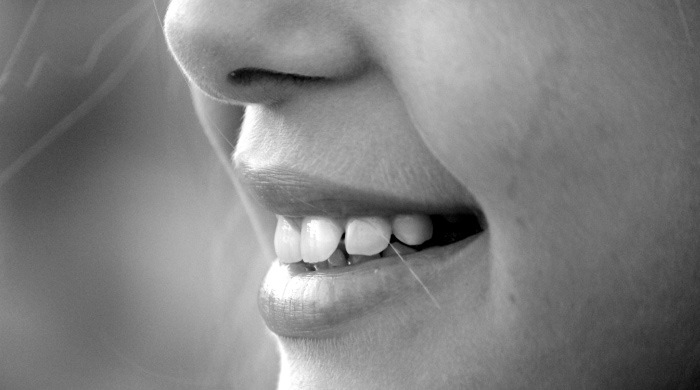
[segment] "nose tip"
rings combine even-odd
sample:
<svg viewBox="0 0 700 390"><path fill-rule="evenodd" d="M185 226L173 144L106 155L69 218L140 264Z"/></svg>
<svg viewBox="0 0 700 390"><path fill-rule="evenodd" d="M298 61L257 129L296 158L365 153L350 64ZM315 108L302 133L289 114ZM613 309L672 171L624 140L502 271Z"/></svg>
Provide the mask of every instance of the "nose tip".
<svg viewBox="0 0 700 390"><path fill-rule="evenodd" d="M283 99L293 90L289 85L297 85L296 81L316 81L347 78L361 70L364 64L363 51L359 40L346 20L340 20L325 2L281 0L271 1L228 0L172 0L165 21L165 34L171 52L189 80L212 97L234 103L263 103L267 101Z"/></svg>

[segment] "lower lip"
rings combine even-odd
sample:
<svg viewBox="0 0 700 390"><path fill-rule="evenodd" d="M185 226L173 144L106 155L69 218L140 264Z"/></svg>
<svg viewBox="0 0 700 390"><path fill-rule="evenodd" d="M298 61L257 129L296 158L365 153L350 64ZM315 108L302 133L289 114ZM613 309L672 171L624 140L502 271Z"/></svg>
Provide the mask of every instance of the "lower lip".
<svg viewBox="0 0 700 390"><path fill-rule="evenodd" d="M422 298L427 305L439 306L440 302L440 291L446 288L444 278L454 273L455 267L484 259L487 249L488 235L486 231L453 244L429 249L403 256L403 261L398 257L383 258L352 266L300 273L296 273L278 261L274 262L263 282L258 299L260 311L268 328L278 336L297 338L328 338L342 335L352 326L370 316L380 314L382 308L410 300L413 305Z"/></svg>

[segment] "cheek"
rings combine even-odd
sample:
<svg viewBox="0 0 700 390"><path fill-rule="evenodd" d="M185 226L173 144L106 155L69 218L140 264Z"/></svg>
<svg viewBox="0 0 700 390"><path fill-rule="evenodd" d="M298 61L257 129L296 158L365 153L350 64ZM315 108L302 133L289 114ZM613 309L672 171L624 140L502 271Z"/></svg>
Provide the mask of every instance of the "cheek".
<svg viewBox="0 0 700 390"><path fill-rule="evenodd" d="M550 27L536 18L526 21L506 17L515 13L473 9L441 15L419 9L411 12L424 18L393 25L396 32L389 49L388 67L415 126L430 150L484 207L492 230L495 262L492 282L502 306L510 306L510 296L543 309L530 319L534 324L556 311L546 302L559 302L560 309L577 308L584 317L587 311L605 308L612 317L616 307L637 307L631 304L639 290L656 288L652 281L661 269L680 286L689 286L682 272L676 272L668 261L680 248L696 248L685 234L696 228L686 210L694 209L692 193L698 188L697 175L690 172L696 151L678 149L690 137L686 124L675 123L680 116L677 101L691 101L673 84L675 76L647 56L662 50L623 50L634 45L634 36L616 46L603 42L586 42L584 37L572 41L579 45L598 44L593 49L597 56L585 57L586 50L563 44ZM671 238L657 226L674 226L680 233ZM646 296L649 301L664 299L662 290ZM689 249L691 253L677 260L687 264L697 252ZM522 31L507 38L498 31ZM579 306L589 296L590 307ZM459 19L450 14L470 15ZM464 53L456 61L453 53Z"/></svg>
<svg viewBox="0 0 700 390"><path fill-rule="evenodd" d="M528 136L529 129L525 125L538 103L537 71L554 55L555 45L532 28L533 21L508 17L518 11L488 4L478 4L467 7L463 5L436 9L412 9L405 14L422 18L413 21L409 15L391 26L393 30L384 51L389 53L387 67L418 131L432 153L471 191L483 199L491 198L504 189L508 182L511 162L503 158L503 149L513 155ZM513 29L523 31L522 36L514 37L504 33ZM414 7L429 7L422 2Z"/></svg>
<svg viewBox="0 0 700 390"><path fill-rule="evenodd" d="M434 10L412 9L406 15L421 15L421 21L403 18L401 23L392 25L394 41L387 43L388 67L414 125L431 152L492 213L515 214L539 204L578 210L603 203L622 207L620 182L640 181L656 173L652 165L664 157L669 139L654 140L663 123L650 123L639 114L647 108L636 97L656 91L637 91L638 79L622 77L625 62L612 53L609 58L585 58L578 48L563 43L566 38L538 14L546 15L546 10L529 9L525 10L480 4L467 9L440 8L441 14ZM634 183L640 189L646 183ZM556 217L553 212L541 214Z"/></svg>

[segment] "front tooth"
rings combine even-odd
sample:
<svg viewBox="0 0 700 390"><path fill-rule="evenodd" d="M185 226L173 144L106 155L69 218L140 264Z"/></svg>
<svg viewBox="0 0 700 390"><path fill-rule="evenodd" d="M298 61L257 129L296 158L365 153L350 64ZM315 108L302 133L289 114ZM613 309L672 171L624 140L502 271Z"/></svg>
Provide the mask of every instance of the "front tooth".
<svg viewBox="0 0 700 390"><path fill-rule="evenodd" d="M292 221L282 216L277 216L277 225L274 238L274 245L276 254L280 261L280 262L288 264L298 262L302 260L302 257L300 247L301 235L300 228Z"/></svg>
<svg viewBox="0 0 700 390"><path fill-rule="evenodd" d="M301 255L304 261L308 263L316 263L324 261L329 258L337 247L343 232L343 227L337 222L329 218L323 217L305 217L302 223L301 232Z"/></svg>
<svg viewBox="0 0 700 390"><path fill-rule="evenodd" d="M362 217L358 218L350 218L346 226L345 245L348 254L373 255L377 254L387 247L391 236L391 225L388 219L383 217Z"/></svg>
<svg viewBox="0 0 700 390"><path fill-rule="evenodd" d="M413 214L409 215L399 215L395 216L392 222L392 228L394 236L403 243L410 245L420 245L432 237L433 231L433 225L429 217L423 214Z"/></svg>

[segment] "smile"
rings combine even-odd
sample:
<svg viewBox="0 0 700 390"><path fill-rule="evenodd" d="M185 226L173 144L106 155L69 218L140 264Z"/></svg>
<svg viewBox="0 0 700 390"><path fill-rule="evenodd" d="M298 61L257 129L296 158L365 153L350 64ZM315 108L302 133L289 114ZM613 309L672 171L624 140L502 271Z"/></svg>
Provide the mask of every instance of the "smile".
<svg viewBox="0 0 700 390"><path fill-rule="evenodd" d="M364 321L383 312L385 307L424 301L434 307L441 305L436 297L465 266L471 260L483 259L488 249L488 237L484 215L476 204L448 206L423 202L413 202L386 194L361 192L287 171L249 169L245 166L237 166L239 176L257 199L271 211L278 214L274 242L277 258L266 275L259 292L259 309L268 328L279 336L294 338L317 338L340 337Z"/></svg>

